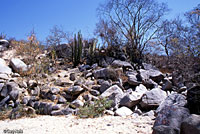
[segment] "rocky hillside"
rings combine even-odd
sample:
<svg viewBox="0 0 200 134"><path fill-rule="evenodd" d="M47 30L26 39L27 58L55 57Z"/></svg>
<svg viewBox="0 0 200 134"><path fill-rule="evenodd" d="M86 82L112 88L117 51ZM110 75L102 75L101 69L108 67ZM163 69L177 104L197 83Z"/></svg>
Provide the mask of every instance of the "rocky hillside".
<svg viewBox="0 0 200 134"><path fill-rule="evenodd" d="M56 66L50 67L47 69L52 73L38 72L30 77L26 76L34 65L25 63L27 59L23 56L15 55L15 48L9 48L6 41L2 41L1 47L0 70L0 118L3 119L9 118L14 119L24 116L29 117L33 117L36 115L48 115L52 116L65 115L74 115L82 118L97 117L105 115L134 117L143 116L149 116L154 122L152 134L199 134L200 132L200 85L193 83L189 86L179 82L179 80L176 76L169 73L164 74L151 64L142 63L142 67L137 67L125 60L114 57L105 56L103 60L91 65L84 63L75 67L69 66L70 63L62 62L63 58L58 58L51 62L47 62L44 64L51 64L55 63ZM36 60L48 58L48 52L44 52L41 54L36 56ZM41 62L38 66L44 63ZM35 77L36 75L40 77Z"/></svg>

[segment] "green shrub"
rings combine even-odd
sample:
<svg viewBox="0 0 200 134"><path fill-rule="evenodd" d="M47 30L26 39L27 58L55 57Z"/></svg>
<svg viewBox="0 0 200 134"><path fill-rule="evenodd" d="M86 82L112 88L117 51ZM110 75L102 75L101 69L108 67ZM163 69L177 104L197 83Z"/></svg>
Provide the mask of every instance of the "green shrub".
<svg viewBox="0 0 200 134"><path fill-rule="evenodd" d="M33 108L22 105L19 105L19 106L13 109L11 107L7 108L1 109L0 114L0 120L11 119L16 119L24 117L30 117L32 118L36 116L36 114Z"/></svg>
<svg viewBox="0 0 200 134"><path fill-rule="evenodd" d="M96 100L92 103L87 102L84 106L79 108L78 115L81 118L93 118L98 117L103 115L105 110L111 107L112 101L105 98L101 98L98 100Z"/></svg>

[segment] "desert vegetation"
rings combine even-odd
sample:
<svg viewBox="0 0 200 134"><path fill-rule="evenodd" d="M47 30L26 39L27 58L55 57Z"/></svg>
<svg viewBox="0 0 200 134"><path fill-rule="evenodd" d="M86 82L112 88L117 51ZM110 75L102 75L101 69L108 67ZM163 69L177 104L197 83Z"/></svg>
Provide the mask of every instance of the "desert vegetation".
<svg viewBox="0 0 200 134"><path fill-rule="evenodd" d="M152 116L155 121L153 128L155 134L171 131L174 133L187 132L181 127L189 122L182 120L189 118L194 121L192 113L199 116L200 112L200 31L200 4L195 7L181 16L170 20L166 19L165 16L169 11L168 6L164 3L160 3L155 0L109 0L99 6L97 10L99 20L94 31L94 36L89 38L85 38L81 31L74 33L66 32L63 28L56 25L50 30L45 42L42 42L37 39L37 34L32 30L26 40L17 40L13 38L8 39L5 33L0 33L0 50L1 54L0 61L0 119L4 120L8 118L13 119L24 117L34 117L38 114L55 116L60 115L75 115L81 118L93 118L102 116L107 113L118 116ZM195 126L194 128L199 132L199 128ZM8 56L8 52L12 53L11 57Z"/></svg>

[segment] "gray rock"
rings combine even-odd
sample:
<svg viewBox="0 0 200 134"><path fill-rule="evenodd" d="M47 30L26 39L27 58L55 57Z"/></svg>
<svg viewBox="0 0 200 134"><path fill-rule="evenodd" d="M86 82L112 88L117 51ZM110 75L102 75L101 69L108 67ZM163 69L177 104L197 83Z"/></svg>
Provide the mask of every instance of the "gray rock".
<svg viewBox="0 0 200 134"><path fill-rule="evenodd" d="M68 78L72 81L75 81L76 80L76 76L75 73L71 73L70 76L70 78Z"/></svg>
<svg viewBox="0 0 200 134"><path fill-rule="evenodd" d="M165 99L167 96L166 92L165 92L162 90L158 88L155 88L151 90L146 92L142 98L142 101L140 103L141 107L145 109L149 109L156 108L160 105L163 100L165 100Z"/></svg>
<svg viewBox="0 0 200 134"><path fill-rule="evenodd" d="M60 89L55 87L51 87L53 88L50 88L50 93L54 94L58 94L60 91Z"/></svg>
<svg viewBox="0 0 200 134"><path fill-rule="evenodd" d="M118 106L119 103L124 94L121 88L120 88L116 85L114 85L112 86L102 93L100 97L104 97L102 98L108 97L108 99L113 101L113 104L114 106Z"/></svg>
<svg viewBox="0 0 200 134"><path fill-rule="evenodd" d="M15 72L19 73L20 72L24 72L28 71L28 66L21 60L17 58L12 58L10 62L10 66L12 67Z"/></svg>
<svg viewBox="0 0 200 134"><path fill-rule="evenodd" d="M164 83L162 87L162 90L167 91L167 90L171 90L172 88L172 83L169 79L165 78L164 81Z"/></svg>
<svg viewBox="0 0 200 134"><path fill-rule="evenodd" d="M66 92L73 95L77 95L81 93L81 92L85 90L79 86L73 86L69 88L68 89Z"/></svg>
<svg viewBox="0 0 200 134"><path fill-rule="evenodd" d="M125 93L125 94L121 100L120 99L120 104L121 106L125 106L129 108L131 108L136 105L140 102L142 97L147 91L146 87L144 85L140 84L140 85L136 87L135 91L132 91L132 90Z"/></svg>
<svg viewBox="0 0 200 134"><path fill-rule="evenodd" d="M39 96L40 94L40 88L39 87L35 87L33 88L35 89L31 90L31 96Z"/></svg>
<svg viewBox="0 0 200 134"><path fill-rule="evenodd" d="M128 72L127 75L128 78L128 82L130 85L137 86L143 82L141 81L139 81L137 75L138 77L138 73L136 72Z"/></svg>
<svg viewBox="0 0 200 134"><path fill-rule="evenodd" d="M9 68L6 64L5 60L4 60L0 58L0 75L1 73L4 74L9 74L9 76L12 72L11 68Z"/></svg>
<svg viewBox="0 0 200 134"><path fill-rule="evenodd" d="M154 128L158 126L163 125L171 127L176 130L180 131L181 123L184 120L190 115L189 112L190 111L186 108L174 105L170 106L167 106L162 109L158 114L154 123Z"/></svg>
<svg viewBox="0 0 200 134"><path fill-rule="evenodd" d="M79 70L82 72L86 70L92 69L91 68L91 66L89 65L81 65L80 67L79 65Z"/></svg>
<svg viewBox="0 0 200 134"><path fill-rule="evenodd" d="M6 85L4 85L1 90L0 95L0 96L5 97L8 95L8 90Z"/></svg>
<svg viewBox="0 0 200 134"><path fill-rule="evenodd" d="M89 91L91 95L98 96L100 95L100 92L96 90L91 89L90 91Z"/></svg>
<svg viewBox="0 0 200 134"><path fill-rule="evenodd" d="M60 110L61 109L63 104L56 104L52 106L52 111L55 110Z"/></svg>
<svg viewBox="0 0 200 134"><path fill-rule="evenodd" d="M69 115L77 113L75 112L77 111L73 109L66 107L68 108L62 109L62 113L65 115Z"/></svg>
<svg viewBox="0 0 200 134"><path fill-rule="evenodd" d="M65 104L67 101L64 97L60 96L58 98L58 103L61 104Z"/></svg>
<svg viewBox="0 0 200 134"><path fill-rule="evenodd" d="M7 74L0 74L0 79L8 80L9 78Z"/></svg>
<svg viewBox="0 0 200 134"><path fill-rule="evenodd" d="M10 97L11 96L8 96L6 97L0 101L0 108L3 106L9 101Z"/></svg>
<svg viewBox="0 0 200 134"><path fill-rule="evenodd" d="M133 69L133 66L129 63L125 61L118 60L114 60L111 65L113 67L118 68L122 67L126 68Z"/></svg>
<svg viewBox="0 0 200 134"><path fill-rule="evenodd" d="M4 83L0 83L0 93L4 85Z"/></svg>
<svg viewBox="0 0 200 134"><path fill-rule="evenodd" d="M189 111L193 114L197 114L200 115L200 86L196 85L194 86L188 90L187 94L188 108L191 110Z"/></svg>
<svg viewBox="0 0 200 134"><path fill-rule="evenodd" d="M151 111L144 113L143 116L148 116L152 118L155 118L155 113L152 109Z"/></svg>
<svg viewBox="0 0 200 134"><path fill-rule="evenodd" d="M200 115L197 115L193 114L191 115L182 122L181 127L181 134L200 134Z"/></svg>
<svg viewBox="0 0 200 134"><path fill-rule="evenodd" d="M35 108L33 109L39 109L40 107L40 101L37 101L35 102L33 107Z"/></svg>
<svg viewBox="0 0 200 134"><path fill-rule="evenodd" d="M50 114L50 115L55 116L63 115L65 114L61 111L63 110L53 110Z"/></svg>
<svg viewBox="0 0 200 134"><path fill-rule="evenodd" d="M164 108L167 106L171 106L174 105L182 107L186 106L187 102L186 97L180 94L174 93L173 93L169 95L159 106L156 111L156 113L158 113Z"/></svg>
<svg viewBox="0 0 200 134"><path fill-rule="evenodd" d="M19 90L15 89L16 90L12 90L9 94L11 100L16 101L19 97Z"/></svg>
<svg viewBox="0 0 200 134"><path fill-rule="evenodd" d="M129 108L131 108L139 103L139 100L142 98L138 98L136 95L132 94L128 94L124 96L120 101L120 106L125 106Z"/></svg>
<svg viewBox="0 0 200 134"><path fill-rule="evenodd" d="M134 112L134 114L142 115L143 114L141 110L140 109L136 109Z"/></svg>
<svg viewBox="0 0 200 134"><path fill-rule="evenodd" d="M156 67L151 64L143 63L142 64L144 68L144 70L149 70L153 69L154 70L158 70Z"/></svg>
<svg viewBox="0 0 200 134"><path fill-rule="evenodd" d="M93 84L92 89L99 91L101 86L102 85L94 85Z"/></svg>
<svg viewBox="0 0 200 134"><path fill-rule="evenodd" d="M81 78L77 79L74 83L74 86L83 86L81 85L85 84L85 80Z"/></svg>
<svg viewBox="0 0 200 134"><path fill-rule="evenodd" d="M85 104L80 100L77 99L72 102L70 103L75 107L73 108L78 108L83 106Z"/></svg>
<svg viewBox="0 0 200 134"><path fill-rule="evenodd" d="M159 125L161 126L157 126L153 128L153 133L151 134L180 134L180 130L169 126L163 125Z"/></svg>
<svg viewBox="0 0 200 134"><path fill-rule="evenodd" d="M112 84L110 82L106 81L104 81L101 85L100 89L100 93L102 93L109 88Z"/></svg>
<svg viewBox="0 0 200 134"><path fill-rule="evenodd" d="M22 104L23 104L27 105L30 99L30 96L24 96L22 100Z"/></svg>
<svg viewBox="0 0 200 134"><path fill-rule="evenodd" d="M122 107L120 108L115 111L115 115L120 116L128 116L134 113L128 108L126 107Z"/></svg>
<svg viewBox="0 0 200 134"><path fill-rule="evenodd" d="M116 81L118 78L117 72L113 69L105 68L101 68L103 69L95 70L94 69L93 74L95 78L96 79L104 79L106 80L110 79Z"/></svg>
<svg viewBox="0 0 200 134"><path fill-rule="evenodd" d="M160 71L156 70L151 70L153 69L149 70L148 71L149 78L150 78L154 81L158 83L164 79L164 76Z"/></svg>

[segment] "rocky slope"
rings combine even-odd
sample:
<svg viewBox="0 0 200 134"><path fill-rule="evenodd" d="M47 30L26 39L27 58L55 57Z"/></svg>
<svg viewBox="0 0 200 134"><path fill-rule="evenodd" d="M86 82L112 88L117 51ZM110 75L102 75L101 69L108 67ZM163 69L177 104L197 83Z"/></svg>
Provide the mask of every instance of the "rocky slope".
<svg viewBox="0 0 200 134"><path fill-rule="evenodd" d="M80 108L84 107L87 104L93 105L97 100L101 100L101 98L106 98L112 102L111 107L103 112L112 116L107 116L95 119L80 119L78 120L71 116L67 118L59 117L52 117L46 116L33 119L22 119L14 121L1 121L1 128L5 129L5 125L15 128L13 124L17 123L16 127L23 128L27 132L35 122L36 128L41 128L41 131L45 133L52 132L63 132L68 130L69 126L71 133L80 132L86 133L85 127L89 126L90 133L137 133L172 134L180 133L185 134L192 131L195 134L200 133L199 119L200 109L199 104L200 92L200 87L192 83L189 87L180 82L178 78L171 74L164 74L150 64L143 63L143 68L138 68L126 61L122 61L112 57L104 57L104 67L97 64L89 65L85 64L81 65L76 68L70 68L66 67L58 69L52 69L54 73L48 74L41 74L40 79L27 78L19 75L29 70L30 66L25 64L22 59L20 59L12 54L12 56L3 55L0 59L0 109L2 111L11 107L12 113L8 116L13 119L20 117L23 113L56 116L61 115L78 115L80 112ZM44 119L47 124L44 128L38 124ZM23 126L22 124L27 121L27 124L34 122L29 126ZM81 123L77 127L73 124ZM44 59L47 55L43 54L42 56ZM65 124L72 119L73 118L71 123ZM35 132L39 130L34 129L31 131ZM4 50L5 55L9 51ZM138 120L139 126L136 125ZM55 126L53 124L58 121ZM153 132L151 129L153 124ZM102 124L101 122L106 122Z"/></svg>

